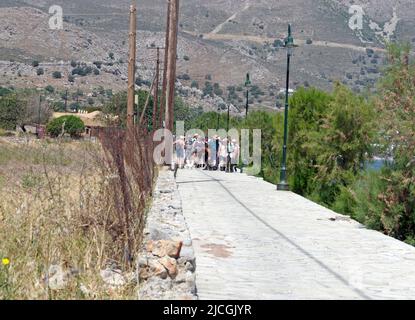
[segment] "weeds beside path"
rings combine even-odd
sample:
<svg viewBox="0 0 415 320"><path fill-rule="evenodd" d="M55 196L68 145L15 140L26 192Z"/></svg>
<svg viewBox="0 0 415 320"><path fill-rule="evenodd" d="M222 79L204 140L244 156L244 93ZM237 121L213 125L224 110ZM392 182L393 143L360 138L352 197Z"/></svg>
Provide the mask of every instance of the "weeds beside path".
<svg viewBox="0 0 415 320"><path fill-rule="evenodd" d="M135 291L134 281L117 289L104 282L100 274L102 269L120 270L124 272L133 271L125 263L125 245L126 231L130 234L128 241L132 247L136 247L141 239L141 232L144 220L143 193L139 192L137 183L131 177L126 163L130 200L129 230L124 230L126 217L121 214L117 203L119 182L118 172L111 164L111 155L103 151L101 144L82 141L65 142L61 140L40 141L30 140L24 143L8 142L3 139L0 143L0 259L8 259L9 264L0 264L0 299L117 299L132 298ZM140 212L136 212L137 203L140 203Z"/></svg>

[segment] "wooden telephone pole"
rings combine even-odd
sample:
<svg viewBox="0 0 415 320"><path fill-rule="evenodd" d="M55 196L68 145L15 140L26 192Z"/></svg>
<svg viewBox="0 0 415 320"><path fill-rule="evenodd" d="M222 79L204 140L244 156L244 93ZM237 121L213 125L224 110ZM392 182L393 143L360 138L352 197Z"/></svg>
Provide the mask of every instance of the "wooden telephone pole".
<svg viewBox="0 0 415 320"><path fill-rule="evenodd" d="M179 0L169 0L169 22L168 27L169 31L168 38L168 43L166 47L168 49L167 53L168 59L167 58L166 79L166 94L165 103L166 107L165 114L165 119L166 129L173 131L174 102L175 92L176 70L177 48L178 18L179 12Z"/></svg>
<svg viewBox="0 0 415 320"><path fill-rule="evenodd" d="M165 48L163 47L149 47L146 49L153 50L157 50L156 68L154 80L154 89L152 93L154 98L153 109L152 127L154 131L155 130L162 127L162 122L164 110L163 112L161 111L165 109L162 107L163 99L163 93L161 98L160 100L159 94L160 74L161 69L160 68L161 63L160 56L160 50L165 50ZM160 111L159 108L159 104L160 106Z"/></svg>
<svg viewBox="0 0 415 320"><path fill-rule="evenodd" d="M127 109L127 128L129 129L133 128L134 124L134 114L135 92L135 76L136 54L136 26L137 10L135 0L133 0L130 9L130 16L129 39L129 54L128 77L128 86Z"/></svg>
<svg viewBox="0 0 415 320"><path fill-rule="evenodd" d="M159 125L159 129L163 127L163 122L165 110L166 97L167 85L167 68L168 58L169 46L170 14L170 0L168 0L167 17L166 29L165 44L164 66L163 71L162 93L160 105Z"/></svg>
<svg viewBox="0 0 415 320"><path fill-rule="evenodd" d="M153 102L152 127L153 131L161 127L162 115L161 113L158 114L159 95L160 63L160 49L165 49L163 48L158 47L154 49L158 50L157 51L156 69L156 73L154 83ZM151 49L153 48L148 48Z"/></svg>

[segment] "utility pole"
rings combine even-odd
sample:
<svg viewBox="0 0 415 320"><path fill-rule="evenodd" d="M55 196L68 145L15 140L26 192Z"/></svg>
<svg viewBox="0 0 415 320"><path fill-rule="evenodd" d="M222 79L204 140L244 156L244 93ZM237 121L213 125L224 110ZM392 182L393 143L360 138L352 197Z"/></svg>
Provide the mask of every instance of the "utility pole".
<svg viewBox="0 0 415 320"><path fill-rule="evenodd" d="M157 115L158 107L159 86L159 82L160 62L160 49L158 46L157 51L157 59L156 72L156 76L154 92L154 99L153 114L153 118L152 123L153 131L156 130Z"/></svg>
<svg viewBox="0 0 415 320"><path fill-rule="evenodd" d="M170 0L170 12L169 35L168 53L167 74L166 107L165 114L165 118L166 128L172 132L173 130L174 101L175 93L176 70L177 50L177 42L178 24L179 4L179 0Z"/></svg>
<svg viewBox="0 0 415 320"><path fill-rule="evenodd" d="M135 0L133 0L130 9L130 16L129 39L129 54L128 77L128 86L127 109L127 128L129 129L133 128L134 124L134 112L135 90L135 75L136 53L136 26L137 10Z"/></svg>
<svg viewBox="0 0 415 320"><path fill-rule="evenodd" d="M42 138L40 136L41 120L41 105L42 99L42 95L40 92L39 99L38 116L37 134L38 139Z"/></svg>
<svg viewBox="0 0 415 320"><path fill-rule="evenodd" d="M65 98L65 113L67 111L67 107L68 95L68 89L66 89Z"/></svg>
<svg viewBox="0 0 415 320"><path fill-rule="evenodd" d="M249 101L249 89L251 85L250 77L249 72L248 74L247 72L245 85L246 89L246 118L248 117Z"/></svg>
<svg viewBox="0 0 415 320"><path fill-rule="evenodd" d="M165 47L164 66L163 74L162 93L161 101L160 105L160 109L159 128L163 128L163 121L165 110L166 97L167 87L167 69L169 50L170 25L170 13L171 11L170 0L168 0L167 18L166 29Z"/></svg>
<svg viewBox="0 0 415 320"><path fill-rule="evenodd" d="M154 48L150 47L146 49L153 49L157 50L156 72L153 97L154 97L153 113L152 126L154 131L157 128L161 128L162 120L162 114L161 109L159 113L158 114L159 97L159 93L160 71L160 63L161 65L160 56L160 50L164 50L166 48L158 47ZM163 101L160 102L163 103Z"/></svg>

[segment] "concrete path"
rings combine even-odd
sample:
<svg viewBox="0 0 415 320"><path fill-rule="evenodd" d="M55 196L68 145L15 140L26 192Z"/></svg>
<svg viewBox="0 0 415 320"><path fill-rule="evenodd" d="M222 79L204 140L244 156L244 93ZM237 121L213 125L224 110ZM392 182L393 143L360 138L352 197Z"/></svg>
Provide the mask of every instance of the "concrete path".
<svg viewBox="0 0 415 320"><path fill-rule="evenodd" d="M231 174L194 170L180 170L177 177L178 188L182 198L184 214L192 235L197 261L197 283L199 298L205 299L415 299L415 248L377 232L366 229L358 223L324 208L293 193L276 191L276 187L259 179L241 174Z"/></svg>

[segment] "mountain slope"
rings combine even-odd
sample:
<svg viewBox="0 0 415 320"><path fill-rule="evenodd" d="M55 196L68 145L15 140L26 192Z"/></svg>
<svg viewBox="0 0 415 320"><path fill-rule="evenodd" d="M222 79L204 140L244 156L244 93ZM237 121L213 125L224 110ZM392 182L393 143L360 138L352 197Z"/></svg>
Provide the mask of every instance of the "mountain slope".
<svg viewBox="0 0 415 320"><path fill-rule="evenodd" d="M353 31L348 26L349 6L355 2L351 0L209 0L182 0L180 10L178 73L184 84L189 86L192 81L197 81L202 90L207 77L213 83L217 81L225 92L227 86L238 86L243 84L246 72L250 72L254 84L259 86L259 92L254 99L255 105L262 105L273 108L275 104L274 94L284 85L285 71L285 50L273 46L274 41L285 36L288 23L292 23L295 40L301 46L295 50L292 67L292 86L311 85L329 89L335 80L341 81L358 91L374 84L381 70L385 39L395 39L415 42L415 5L412 0L369 0L361 1L365 14L363 30ZM28 63L35 59L45 62L57 62L63 59L67 66L71 59L88 63L99 60L111 62L107 55L114 52L113 66L107 66L106 78L92 78L87 81L93 84L97 81L117 88L123 88L125 82L128 38L128 9L130 0L74 0L70 2L59 0L3 0L0 4L0 16L3 26L0 30L0 60L12 60ZM166 7L166 0L138 0L138 75L150 81L154 72L155 52L145 48L152 45L163 46L164 38ZM47 28L49 6L55 4L62 5L65 18L64 30L52 31ZM16 67L0 80L0 85L36 83L35 71L31 70L23 83L16 74L21 67ZM243 95L237 92L238 97L231 99L232 104L244 106ZM61 85L68 86L63 78ZM83 86L77 78L76 84ZM223 95L226 101L226 91Z"/></svg>

